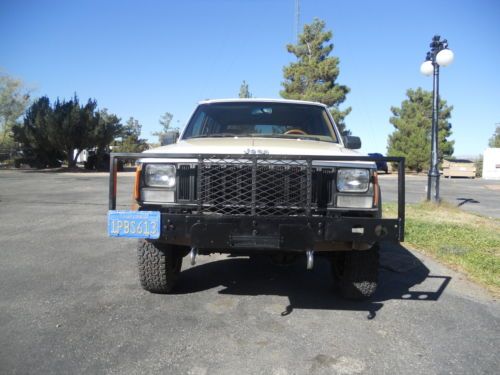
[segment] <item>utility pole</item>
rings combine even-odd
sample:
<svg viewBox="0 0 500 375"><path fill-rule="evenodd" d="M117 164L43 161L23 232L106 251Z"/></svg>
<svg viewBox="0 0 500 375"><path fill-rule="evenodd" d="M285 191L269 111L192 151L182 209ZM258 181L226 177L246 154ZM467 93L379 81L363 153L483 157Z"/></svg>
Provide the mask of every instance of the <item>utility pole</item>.
<svg viewBox="0 0 500 375"><path fill-rule="evenodd" d="M300 0L295 0L295 20L296 38L296 42L298 45L299 40L300 28Z"/></svg>

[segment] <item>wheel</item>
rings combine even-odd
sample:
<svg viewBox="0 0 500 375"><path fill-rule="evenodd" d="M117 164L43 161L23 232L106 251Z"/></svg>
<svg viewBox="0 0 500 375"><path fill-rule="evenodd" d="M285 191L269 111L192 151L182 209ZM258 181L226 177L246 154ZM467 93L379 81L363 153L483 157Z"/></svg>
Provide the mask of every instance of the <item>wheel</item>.
<svg viewBox="0 0 500 375"><path fill-rule="evenodd" d="M334 278L338 284L341 295L345 298L355 300L362 300L370 297L375 293L377 286L379 262L379 247L376 243L370 250L360 251L339 252L335 253L331 260L331 267Z"/></svg>
<svg viewBox="0 0 500 375"><path fill-rule="evenodd" d="M164 245L140 239L137 248L139 277L142 288L150 292L163 294L170 293L176 282L181 269L183 255L175 246L169 245Z"/></svg>

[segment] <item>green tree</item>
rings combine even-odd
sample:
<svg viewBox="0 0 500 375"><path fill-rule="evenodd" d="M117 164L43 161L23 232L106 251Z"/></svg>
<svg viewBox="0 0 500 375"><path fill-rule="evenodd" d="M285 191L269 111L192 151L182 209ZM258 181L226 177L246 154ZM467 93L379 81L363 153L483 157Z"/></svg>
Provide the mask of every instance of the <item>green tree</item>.
<svg viewBox="0 0 500 375"><path fill-rule="evenodd" d="M124 152L139 153L144 151L148 149L149 148L146 140L144 139L137 139L134 137L127 137L123 139L121 143L117 144L115 148L112 150L115 152Z"/></svg>
<svg viewBox="0 0 500 375"><path fill-rule="evenodd" d="M330 41L332 37L332 31L325 31L325 22L315 18L312 23L304 25L303 33L300 34L296 45L291 44L287 45L288 52L294 54L298 60L283 68L284 80L282 84L284 89L279 94L284 98L289 99L306 100L320 102L328 106L338 127L341 132L347 131L344 120L351 110L350 106L343 111L338 108L346 99L346 95L350 90L347 86L336 83L339 73L339 58L330 55L334 47Z"/></svg>
<svg viewBox="0 0 500 375"><path fill-rule="evenodd" d="M410 89L406 92L407 98L402 103L400 108L396 107L391 107L391 111L393 115L389 120L395 129L393 133L389 135L388 142L388 156L402 156L406 158L406 166L410 169L419 172L429 168L430 161L431 141L432 115L432 92L426 91L421 88L417 88L416 90ZM448 106L444 100L439 100L438 138L439 160L441 162L444 157L451 157L454 150L454 141L447 140L451 135L451 125L449 122L453 108L452 106Z"/></svg>
<svg viewBox="0 0 500 375"><path fill-rule="evenodd" d="M120 152L142 152L148 148L147 141L140 138L142 126L137 119L130 117L127 121L123 128L122 133L122 142L116 142L113 151Z"/></svg>
<svg viewBox="0 0 500 375"><path fill-rule="evenodd" d="M100 112L97 109L97 101L89 99L85 105L80 105L78 97L75 95L70 101L58 100L52 105L47 97L43 97L37 100L28 110L22 125L13 126L14 139L29 149L42 161L48 158L52 162L44 164L53 164L53 158L66 159L69 167L74 167L79 154L85 149L94 149L103 150L107 148L114 138L121 133L120 119L104 110Z"/></svg>
<svg viewBox="0 0 500 375"><path fill-rule="evenodd" d="M49 129L50 141L57 149L62 151L69 167L75 167L77 158L82 150L95 147L95 141L94 134L99 122L99 116L97 112L97 101L89 99L85 105L80 105L79 99L76 95L69 101L57 99L53 106L53 114L51 123Z"/></svg>
<svg viewBox="0 0 500 375"><path fill-rule="evenodd" d="M13 137L15 141L21 143L26 156L32 156L37 160L37 164L41 167L58 165L58 160L63 159L63 153L52 144L51 139L50 130L53 114L53 110L47 97L42 97L33 103L27 110L22 124L17 124L12 127Z"/></svg>
<svg viewBox="0 0 500 375"><path fill-rule="evenodd" d="M94 146L96 158L95 165L102 165L103 158L110 150L110 145L112 145L117 137L121 137L124 131L121 123L121 119L114 114L110 114L106 108L104 108L97 113L98 121L91 135Z"/></svg>
<svg viewBox="0 0 500 375"><path fill-rule="evenodd" d="M124 137L134 137L135 139L139 139L142 130L142 126L139 122L138 120L133 117L130 117L123 128L123 132L122 133Z"/></svg>
<svg viewBox="0 0 500 375"><path fill-rule="evenodd" d="M478 156L474 162L475 162L476 172L476 177L482 177L483 163L483 161L484 159L482 154Z"/></svg>
<svg viewBox="0 0 500 375"><path fill-rule="evenodd" d="M250 91L249 90L249 86L248 84L244 79L240 87L239 94L239 98L252 98L252 95Z"/></svg>
<svg viewBox="0 0 500 375"><path fill-rule="evenodd" d="M489 140L489 144L488 142L489 147L496 148L500 148L500 126L498 125L497 124L495 132Z"/></svg>
<svg viewBox="0 0 500 375"><path fill-rule="evenodd" d="M3 73L0 76L0 147L5 148L9 148L14 146L12 135L12 127L18 123L20 118L29 106L30 98L30 93L21 80L15 79Z"/></svg>
<svg viewBox="0 0 500 375"><path fill-rule="evenodd" d="M173 117L173 114L166 112L165 114L161 116L159 122L161 126L161 130L156 132L153 132L152 135L158 137L160 145L163 145L165 140L168 136L169 132L178 130L178 128L176 127L172 127L171 125Z"/></svg>

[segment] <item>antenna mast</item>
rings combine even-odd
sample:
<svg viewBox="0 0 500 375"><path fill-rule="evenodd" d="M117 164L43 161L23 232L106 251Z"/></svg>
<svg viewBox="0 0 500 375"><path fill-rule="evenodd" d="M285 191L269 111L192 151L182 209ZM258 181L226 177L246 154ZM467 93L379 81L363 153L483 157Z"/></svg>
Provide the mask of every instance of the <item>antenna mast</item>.
<svg viewBox="0 0 500 375"><path fill-rule="evenodd" d="M296 42L298 45L299 40L300 28L299 30L300 18L300 0L295 0L295 19L296 38Z"/></svg>

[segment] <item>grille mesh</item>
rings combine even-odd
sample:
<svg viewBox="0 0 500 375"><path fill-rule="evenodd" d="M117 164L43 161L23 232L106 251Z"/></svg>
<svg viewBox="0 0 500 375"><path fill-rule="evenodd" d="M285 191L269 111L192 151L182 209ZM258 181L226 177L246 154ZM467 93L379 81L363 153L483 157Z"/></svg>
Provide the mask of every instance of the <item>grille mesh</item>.
<svg viewBox="0 0 500 375"><path fill-rule="evenodd" d="M311 162L301 159L272 159L271 157L252 156L245 158L238 159L218 158L200 158L197 163L179 165L177 172L177 201L183 203L196 204L200 213L209 214L275 216L289 215L295 216L314 215L325 215L328 207L333 205L334 200L334 193L335 169L327 167L312 167Z"/></svg>
<svg viewBox="0 0 500 375"><path fill-rule="evenodd" d="M200 195L202 211L230 215L259 215L263 216L282 215L305 215L310 204L307 197L312 195L308 189L307 162L303 160L235 159L204 159L200 169L201 173L200 180L201 184ZM311 183L311 178L309 178L309 190Z"/></svg>

